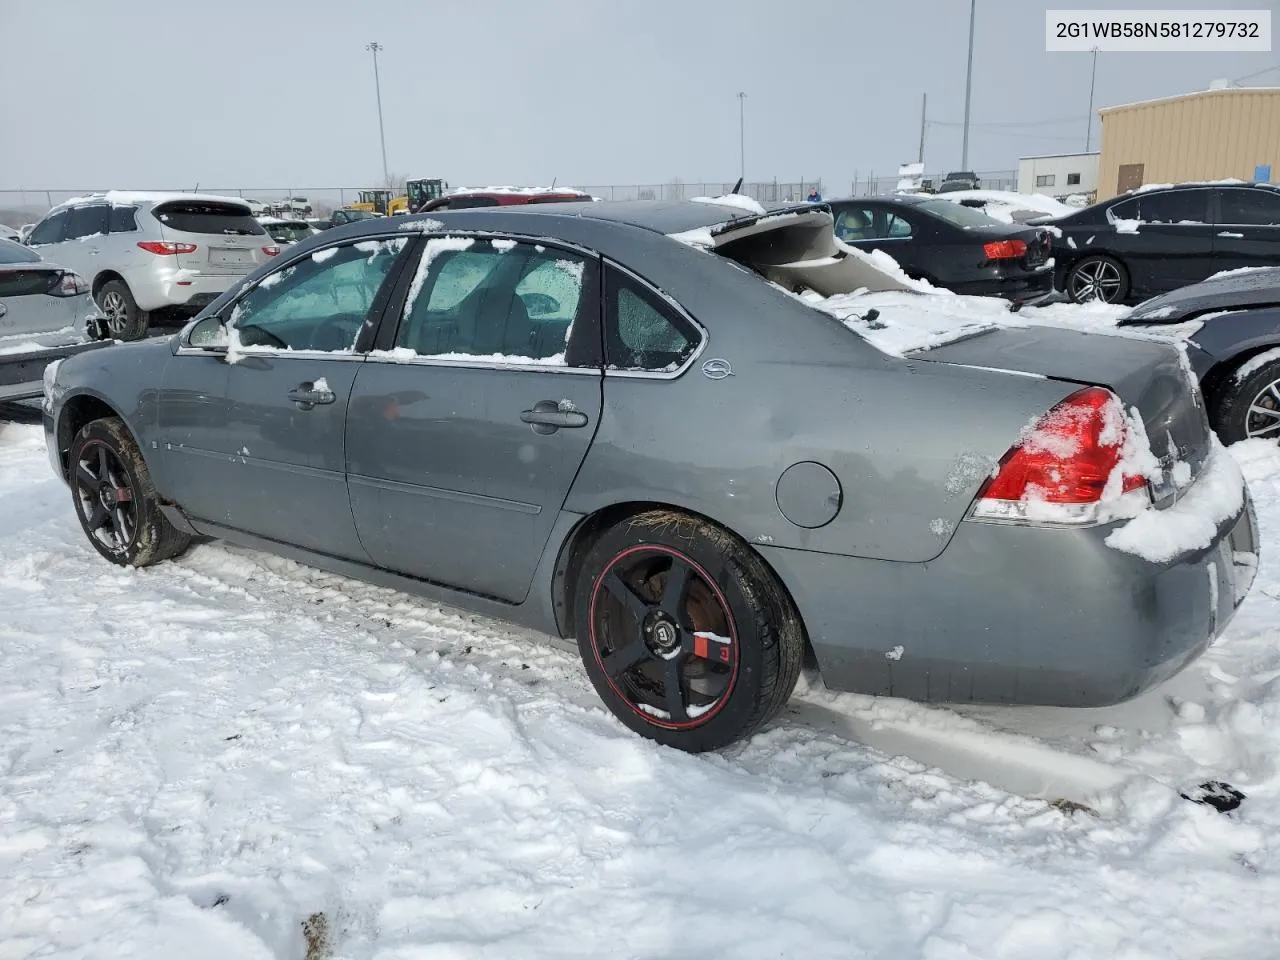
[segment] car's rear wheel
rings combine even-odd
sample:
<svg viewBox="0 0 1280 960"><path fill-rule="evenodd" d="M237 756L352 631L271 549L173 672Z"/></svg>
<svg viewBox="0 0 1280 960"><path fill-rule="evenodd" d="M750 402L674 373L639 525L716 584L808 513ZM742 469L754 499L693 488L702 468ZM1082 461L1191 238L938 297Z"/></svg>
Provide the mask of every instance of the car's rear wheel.
<svg viewBox="0 0 1280 960"><path fill-rule="evenodd" d="M1213 411L1215 430L1224 444L1256 438L1280 442L1280 360L1273 360L1248 373L1245 377L1238 379L1238 374L1233 376L1219 389Z"/></svg>
<svg viewBox="0 0 1280 960"><path fill-rule="evenodd" d="M142 339L147 334L149 315L140 309L126 283L121 280L110 280L103 284L96 295L96 301L106 317L108 330L112 338L129 341Z"/></svg>
<svg viewBox="0 0 1280 960"><path fill-rule="evenodd" d="M609 709L632 730L666 745L693 752L717 749L754 732L780 710L795 687L804 655L803 629L788 596L761 560L740 540L703 520L669 511L654 511L636 515L606 531L589 549L577 577L574 610L579 649L591 681Z"/></svg>
<svg viewBox="0 0 1280 960"><path fill-rule="evenodd" d="M119 418L105 418L90 422L74 437L69 454L69 481L78 518L89 542L104 557L116 564L139 567L147 566L178 555L190 545L191 537L171 525L160 509L158 496L138 446Z"/></svg>
<svg viewBox="0 0 1280 960"><path fill-rule="evenodd" d="M1122 303L1129 294L1129 275L1122 263L1109 256L1097 255L1083 258L1070 268L1066 277L1066 292L1075 303L1098 301L1111 304Z"/></svg>

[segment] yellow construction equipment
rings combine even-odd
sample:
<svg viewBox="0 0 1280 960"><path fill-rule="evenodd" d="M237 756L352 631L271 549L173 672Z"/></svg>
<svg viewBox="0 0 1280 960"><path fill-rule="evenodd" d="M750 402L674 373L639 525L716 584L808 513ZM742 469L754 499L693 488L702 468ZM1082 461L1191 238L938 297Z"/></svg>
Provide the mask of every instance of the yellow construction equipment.
<svg viewBox="0 0 1280 960"><path fill-rule="evenodd" d="M348 205L348 209L354 209L372 213L387 214L392 201L392 191L388 189L378 189L359 190L359 202Z"/></svg>
<svg viewBox="0 0 1280 960"><path fill-rule="evenodd" d="M389 215L406 213L416 210L425 203L441 196L448 185L441 178L415 178L406 181L406 189L404 194L390 201L388 208Z"/></svg>

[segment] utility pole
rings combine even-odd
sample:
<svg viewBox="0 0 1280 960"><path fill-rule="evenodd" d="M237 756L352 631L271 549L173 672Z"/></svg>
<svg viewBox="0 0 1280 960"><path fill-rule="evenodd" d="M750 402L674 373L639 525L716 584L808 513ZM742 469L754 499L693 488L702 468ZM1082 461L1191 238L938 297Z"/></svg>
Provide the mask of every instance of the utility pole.
<svg viewBox="0 0 1280 960"><path fill-rule="evenodd" d="M961 169L967 171L969 167L969 146L970 112L972 81L976 0L971 0L968 49L968 58L966 78L964 118L963 126L962 155Z"/></svg>
<svg viewBox="0 0 1280 960"><path fill-rule="evenodd" d="M740 105L740 177L745 181L745 117L744 106L746 97L746 93L741 91L736 94Z"/></svg>
<svg viewBox="0 0 1280 960"><path fill-rule="evenodd" d="M924 154L927 118L927 92L922 95L922 104L920 134L917 163L923 164L924 160Z"/></svg>
<svg viewBox="0 0 1280 960"><path fill-rule="evenodd" d="M389 174L386 153L382 106L380 92L380 82L378 66L378 53L385 48L377 42L371 42L366 45L365 49L372 52L375 76L375 89L376 93L382 160L384 175L384 186L389 187Z"/></svg>
<svg viewBox="0 0 1280 960"><path fill-rule="evenodd" d="M1094 47L1092 53L1092 66L1087 125L1085 149L1085 153L1090 153L1093 112L1094 96L1096 80L1096 71L1098 48Z"/></svg>

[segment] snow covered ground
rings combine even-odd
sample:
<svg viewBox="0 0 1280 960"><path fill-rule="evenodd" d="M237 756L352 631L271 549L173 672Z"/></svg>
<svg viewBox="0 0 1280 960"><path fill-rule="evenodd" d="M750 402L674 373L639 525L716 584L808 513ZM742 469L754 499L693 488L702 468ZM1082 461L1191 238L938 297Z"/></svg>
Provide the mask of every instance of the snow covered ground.
<svg viewBox="0 0 1280 960"><path fill-rule="evenodd" d="M1223 639L1169 686L1112 711L948 709L829 693L809 676L778 724L722 754L692 758L633 737L600 708L575 658L529 632L222 544L201 545L178 561L136 572L108 566L83 541L65 488L50 475L38 426L0 425L0 863L0 957L281 958L845 958L1176 958L1276 956L1280 935L1280 557L1280 449L1260 444L1234 448L1258 501L1264 549L1258 585ZM1249 796L1231 816L1180 799L1177 791L1212 778L1226 779ZM1045 802L1062 795L1091 806L1074 814Z"/></svg>

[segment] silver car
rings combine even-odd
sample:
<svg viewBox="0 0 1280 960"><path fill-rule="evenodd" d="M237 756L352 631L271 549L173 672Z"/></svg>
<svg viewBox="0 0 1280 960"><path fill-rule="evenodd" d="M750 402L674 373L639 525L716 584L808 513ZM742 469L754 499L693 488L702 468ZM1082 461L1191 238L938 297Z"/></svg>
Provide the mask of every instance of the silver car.
<svg viewBox="0 0 1280 960"><path fill-rule="evenodd" d="M41 396L43 371L50 362L107 344L93 338L89 328L101 319L97 306L90 296L87 282L74 272L44 260L35 252L13 241L0 238L0 402Z"/></svg>
<svg viewBox="0 0 1280 960"><path fill-rule="evenodd" d="M505 206L359 222L306 239L213 304L180 334L62 363L46 391L45 439L89 543L111 562L141 566L178 555L198 536L218 536L573 638L600 697L633 730L684 750L714 749L758 729L785 704L810 649L829 688L924 699L1096 706L1124 700L1178 672L1222 630L1253 583L1257 536L1241 472L1209 431L1199 390L1170 344L1046 327L964 327L942 332L924 349L892 353L875 345L872 311L841 321L792 293L799 287L828 294L862 285L871 258L836 244L830 207L805 204L767 213L713 203L648 202Z"/></svg>
<svg viewBox="0 0 1280 960"><path fill-rule="evenodd" d="M51 210L34 228L25 242L74 270L90 282L92 294L105 312L112 337L133 341L146 335L150 314L157 311L191 315L208 305L234 283L280 253L280 247L251 215L249 206L241 199L209 195L111 192L70 200Z"/></svg>

